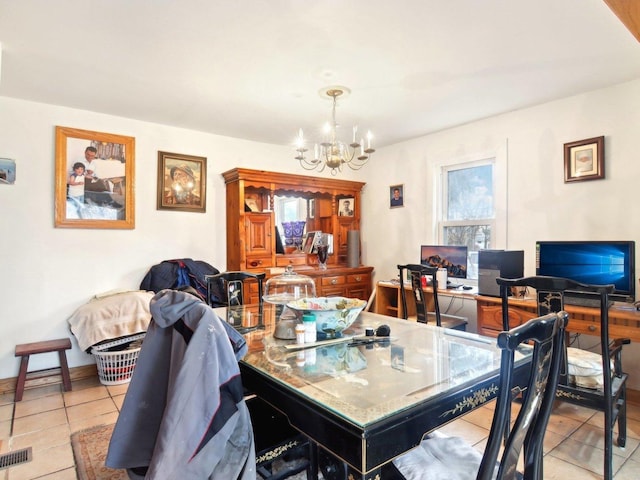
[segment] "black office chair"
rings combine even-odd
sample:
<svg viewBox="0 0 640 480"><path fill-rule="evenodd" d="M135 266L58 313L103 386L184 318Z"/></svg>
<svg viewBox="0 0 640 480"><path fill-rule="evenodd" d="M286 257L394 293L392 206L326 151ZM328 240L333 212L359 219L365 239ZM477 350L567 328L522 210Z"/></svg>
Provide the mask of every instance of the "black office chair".
<svg viewBox="0 0 640 480"><path fill-rule="evenodd" d="M434 435L422 441L419 447L394 460L393 465L402 475L394 478L404 478L418 472L425 473L425 477L487 480L492 479L497 467L497 480L516 479L516 468L522 451L524 451L524 480L543 480L543 444L544 436L553 405L561 365L565 331L569 316L565 311L535 318L511 330L499 333L497 343L502 350L500 383L495 411L488 441L483 455L459 438ZM520 348L530 348L521 344L533 342L531 365L532 371L517 418L510 429L510 407L513 395L511 390L514 365L514 353ZM505 430L508 434L500 462L496 463L503 443Z"/></svg>
<svg viewBox="0 0 640 480"><path fill-rule="evenodd" d="M315 458L315 447L302 435L290 426L286 417L268 404L248 391L245 391L245 398L252 422L256 447L256 470L263 480L282 480L306 470L308 480L314 477L311 460ZM222 298L216 301L216 307L221 303L231 306L249 305L251 282L257 282L260 320L258 325L242 327L242 314L229 309L227 321L243 334L259 328L265 328L261 318L263 311L263 288L265 273L257 273L237 271L231 271L206 276L208 299L219 297L219 292L223 292Z"/></svg>
<svg viewBox="0 0 640 480"><path fill-rule="evenodd" d="M604 479L609 480L613 478L613 431L617 420L618 427L617 445L624 448L626 442L626 388L627 374L622 372L622 345L631 343L629 339L609 340L608 316L609 304L608 295L614 291L614 285L589 285L558 277L535 276L516 279L496 279L501 291L503 328L508 328L509 320L517 322L521 321L514 311L509 311L508 297L511 287L530 287L536 290L538 315L564 310L564 292L590 292L599 304L600 312L600 332L601 354L589 352L565 345L563 361L556 397L560 400L604 412L604 431L605 439L604 462ZM581 374L585 364L590 364L593 370L586 375Z"/></svg>
<svg viewBox="0 0 640 480"><path fill-rule="evenodd" d="M404 320L409 318L408 312L406 295L403 278L405 274L405 270L409 272L414 301L416 306L417 321L421 323L428 323L429 317L434 317L437 326L452 329L465 331L467 323L466 318L452 315L441 314L438 299L438 287L436 273L438 269L435 267L430 267L418 264L408 264L404 265L397 265L400 275L400 290ZM434 312L430 312L422 288L422 276L429 276L433 292L433 305Z"/></svg>

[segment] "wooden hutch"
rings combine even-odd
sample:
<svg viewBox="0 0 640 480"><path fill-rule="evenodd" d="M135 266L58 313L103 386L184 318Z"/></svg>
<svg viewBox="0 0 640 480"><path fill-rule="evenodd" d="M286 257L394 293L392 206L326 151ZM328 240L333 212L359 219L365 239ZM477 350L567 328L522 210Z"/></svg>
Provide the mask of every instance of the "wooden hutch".
<svg viewBox="0 0 640 480"><path fill-rule="evenodd" d="M235 168L222 174L225 180L227 208L227 271L239 270L266 273L268 277L280 274L286 265L292 265L295 272L312 277L315 281L317 296L343 296L368 300L372 286L372 267L362 266L351 268L347 267L347 231L360 229L361 205L361 193L364 183L330 178L323 178L240 168ZM313 204L313 214L306 217L305 231L320 231L333 234L333 254L329 256L326 270L318 269L316 256L288 250L284 253L276 253L274 200L276 196L301 198L309 205ZM352 216L338 216L339 199L353 198L355 204Z"/></svg>

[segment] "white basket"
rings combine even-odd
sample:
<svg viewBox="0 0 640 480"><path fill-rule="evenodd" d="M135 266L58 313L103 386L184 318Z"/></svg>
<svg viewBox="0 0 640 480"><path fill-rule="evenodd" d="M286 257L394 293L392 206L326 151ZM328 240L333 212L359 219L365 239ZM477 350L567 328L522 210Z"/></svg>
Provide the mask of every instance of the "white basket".
<svg viewBox="0 0 640 480"><path fill-rule="evenodd" d="M95 358L100 382L104 385L117 385L129 382L133 374L141 347L127 349L116 351L105 351L111 348L127 343L131 343L144 338L145 333L141 333L134 335L120 338L116 340L98 345L92 347L91 352Z"/></svg>

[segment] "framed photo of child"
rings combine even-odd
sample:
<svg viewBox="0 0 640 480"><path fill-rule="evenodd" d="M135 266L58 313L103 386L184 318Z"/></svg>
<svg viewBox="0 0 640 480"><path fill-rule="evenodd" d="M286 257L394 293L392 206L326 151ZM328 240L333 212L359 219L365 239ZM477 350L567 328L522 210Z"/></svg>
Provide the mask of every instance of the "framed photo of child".
<svg viewBox="0 0 640 480"><path fill-rule="evenodd" d="M391 185L389 188L390 208L404 207L404 187L402 183L397 185Z"/></svg>
<svg viewBox="0 0 640 480"><path fill-rule="evenodd" d="M55 152L55 227L69 228L122 229L131 229L135 228L134 213L134 174L135 138L126 136L57 126L55 130L56 147Z"/></svg>

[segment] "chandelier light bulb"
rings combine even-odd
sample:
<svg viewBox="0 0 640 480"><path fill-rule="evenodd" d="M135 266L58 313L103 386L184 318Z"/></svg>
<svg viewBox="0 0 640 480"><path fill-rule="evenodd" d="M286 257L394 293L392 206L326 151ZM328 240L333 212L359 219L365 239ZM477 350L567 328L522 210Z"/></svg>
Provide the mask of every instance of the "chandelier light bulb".
<svg viewBox="0 0 640 480"><path fill-rule="evenodd" d="M346 165L353 170L358 170L367 163L370 157L376 150L371 147L373 134L369 130L366 134L367 144L365 149L364 139L360 137L360 143L357 139L358 125L353 125L352 130L352 138L351 143L344 142L338 139L338 124L336 120L336 111L337 97L350 92L346 87L328 87L321 92L332 99L331 121L326 122L323 129L322 139L314 144L314 150L313 159L307 159L303 130L299 129L298 136L296 140L296 154L295 159L299 161L302 167L307 170L312 170L316 169L321 172L328 167L333 175L337 175L337 171L342 171L342 166ZM357 156L358 149L360 150Z"/></svg>

